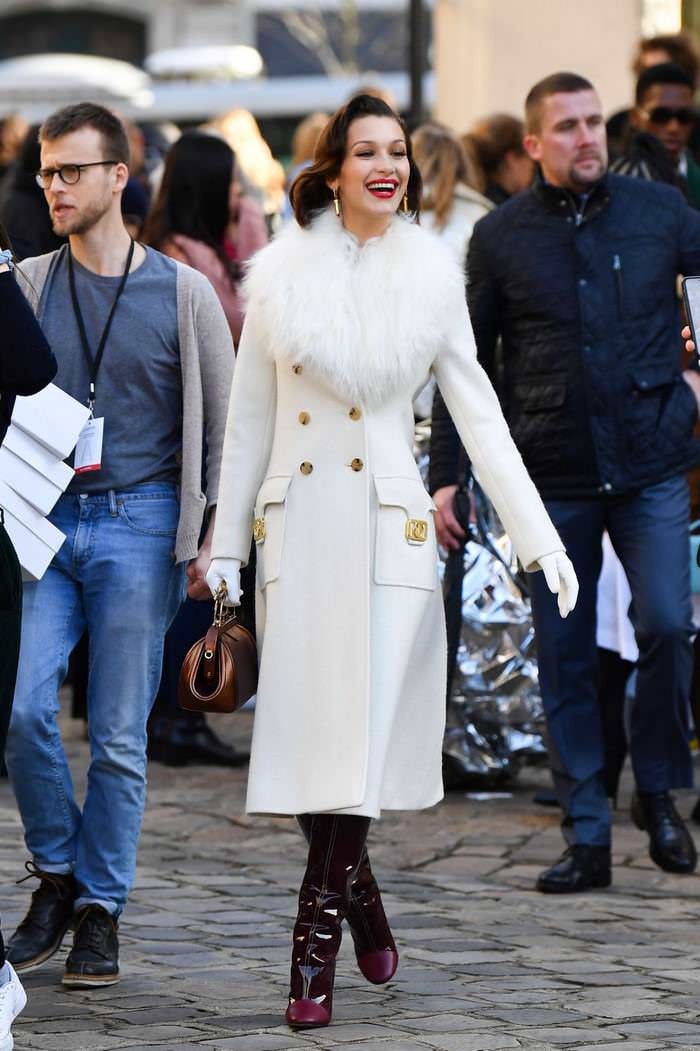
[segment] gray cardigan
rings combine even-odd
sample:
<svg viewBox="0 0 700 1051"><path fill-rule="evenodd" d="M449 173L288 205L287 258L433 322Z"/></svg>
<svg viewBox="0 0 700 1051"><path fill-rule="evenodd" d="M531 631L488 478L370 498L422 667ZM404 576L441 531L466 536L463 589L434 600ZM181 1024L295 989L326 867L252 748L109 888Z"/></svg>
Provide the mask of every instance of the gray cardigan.
<svg viewBox="0 0 700 1051"><path fill-rule="evenodd" d="M180 513L175 548L175 558L178 563L196 557L205 510L216 504L227 409L235 359L230 330L220 303L209 281L187 265L177 262L177 311L183 398L182 461L180 484ZM17 272L22 288L40 322L39 304L45 283L58 254L54 252L38 257L24 260ZM203 439L206 428L207 444L207 494L201 492Z"/></svg>

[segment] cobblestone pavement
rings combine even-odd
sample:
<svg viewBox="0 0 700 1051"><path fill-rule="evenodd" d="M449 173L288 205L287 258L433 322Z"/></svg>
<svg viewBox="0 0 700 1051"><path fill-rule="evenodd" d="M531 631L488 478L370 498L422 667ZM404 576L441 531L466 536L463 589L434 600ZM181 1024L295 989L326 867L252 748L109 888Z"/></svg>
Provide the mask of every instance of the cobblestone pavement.
<svg viewBox="0 0 700 1051"><path fill-rule="evenodd" d="M525 771L511 799L476 801L454 792L438 809L417 815L389 816L373 829L372 852L402 956L397 978L384 989L370 986L357 974L348 937L339 958L333 1026L295 1035L283 1024L291 926L304 856L302 840L291 821L245 817L243 811L245 772L200 767L175 770L151 764L149 798L136 887L121 926L122 983L99 992L64 991L60 984L64 952L26 980L30 1004L15 1027L17 1051L108 1051L122 1047L135 1051L290 1051L341 1048L347 1051L484 1051L510 1048L649 1051L700 1047L700 971L699 878L664 875L646 857L646 837L631 826L625 808L616 817L614 886L609 890L565 899L538 895L531 889L537 872L561 851L556 814L533 805L532 790L547 782L544 771ZM31 885L15 886L25 854L11 793L5 781L0 789L1 867L4 928L10 932L26 906ZM66 732L79 784L87 757L77 723L68 722ZM251 725L245 712L218 723L219 730L243 743ZM679 808L687 815L694 797L684 793Z"/></svg>

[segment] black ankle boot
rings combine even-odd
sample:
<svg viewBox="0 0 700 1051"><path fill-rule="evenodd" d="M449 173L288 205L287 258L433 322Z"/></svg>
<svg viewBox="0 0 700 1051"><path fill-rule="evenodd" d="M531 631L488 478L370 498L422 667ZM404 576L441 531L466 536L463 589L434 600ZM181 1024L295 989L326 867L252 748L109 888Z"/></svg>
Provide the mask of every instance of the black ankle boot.
<svg viewBox="0 0 700 1051"><path fill-rule="evenodd" d="M294 929L289 1002L286 1014L286 1023L295 1028L308 1028L328 1025L331 1019L336 956L340 946L342 923L348 912L350 897L350 887L360 863L370 823L370 818L346 815L311 814L308 861L300 891L298 915Z"/></svg>
<svg viewBox="0 0 700 1051"><path fill-rule="evenodd" d="M633 797L631 805L631 816L638 829L647 831L649 838L649 855L656 865L665 871L682 874L693 873L697 864L697 852L691 836L675 807L672 796L668 792L654 793L637 792Z"/></svg>
<svg viewBox="0 0 700 1051"><path fill-rule="evenodd" d="M119 969L119 947L116 921L110 913L101 906L90 902L76 912L74 925L75 930L72 948L66 960L62 985L72 988L91 988L115 984L120 980Z"/></svg>
<svg viewBox="0 0 700 1051"><path fill-rule="evenodd" d="M6 957L17 971L26 973L39 967L53 956L59 949L72 920L74 905L78 893L75 879L71 874L65 875L44 872L31 862L27 862L26 867L29 874L25 879L32 877L39 879L40 885L33 893L29 910L9 940L6 950Z"/></svg>
<svg viewBox="0 0 700 1051"><path fill-rule="evenodd" d="M558 861L551 867L540 874L536 884L536 889L543 893L573 893L586 891L591 889L608 887L611 882L611 857L610 848L584 844L572 844L565 851Z"/></svg>

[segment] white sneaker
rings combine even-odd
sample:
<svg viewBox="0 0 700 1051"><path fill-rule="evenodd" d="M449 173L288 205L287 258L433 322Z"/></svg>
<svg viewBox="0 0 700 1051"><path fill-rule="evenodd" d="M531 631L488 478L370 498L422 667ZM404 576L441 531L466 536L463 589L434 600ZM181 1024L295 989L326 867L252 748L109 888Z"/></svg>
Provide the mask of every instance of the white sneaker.
<svg viewBox="0 0 700 1051"><path fill-rule="evenodd" d="M12 1051L14 1044L11 1027L14 1020L26 1006L27 996L18 976L11 964L7 962L11 979L0 987L0 1051Z"/></svg>

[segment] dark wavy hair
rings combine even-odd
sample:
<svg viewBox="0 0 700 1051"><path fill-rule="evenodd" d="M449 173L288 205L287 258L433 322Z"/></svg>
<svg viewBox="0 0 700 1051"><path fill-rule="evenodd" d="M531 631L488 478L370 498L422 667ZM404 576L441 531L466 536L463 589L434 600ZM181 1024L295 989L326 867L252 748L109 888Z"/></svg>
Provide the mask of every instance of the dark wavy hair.
<svg viewBox="0 0 700 1051"><path fill-rule="evenodd" d="M309 226L315 214L331 204L334 195L326 183L337 178L346 155L348 130L353 121L364 116L388 117L398 123L405 138L410 171L407 188L408 208L418 217L422 188L420 172L414 160L411 141L407 128L400 116L384 101L376 96L362 94L354 97L330 118L317 143L313 163L296 177L290 191L290 198L297 222L303 227Z"/></svg>
<svg viewBox="0 0 700 1051"><path fill-rule="evenodd" d="M222 243L229 220L229 201L230 187L235 171L235 155L226 142L218 136L196 130L187 130L171 147L166 157L162 182L143 231L143 242L161 250L171 236L179 234L204 243L216 252L233 281L238 277L237 268L231 266L223 250Z"/></svg>

